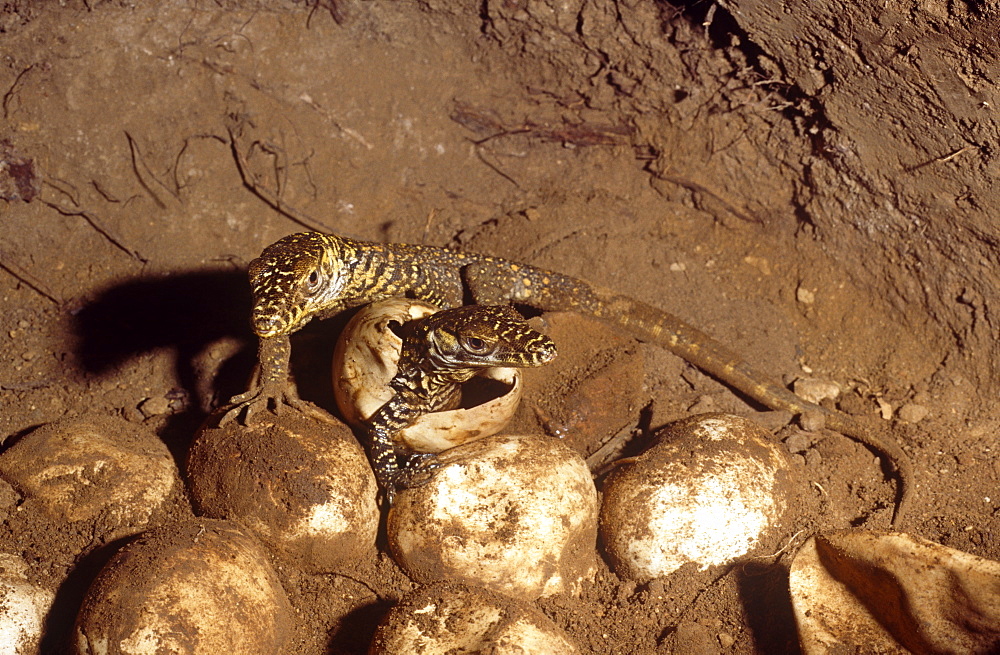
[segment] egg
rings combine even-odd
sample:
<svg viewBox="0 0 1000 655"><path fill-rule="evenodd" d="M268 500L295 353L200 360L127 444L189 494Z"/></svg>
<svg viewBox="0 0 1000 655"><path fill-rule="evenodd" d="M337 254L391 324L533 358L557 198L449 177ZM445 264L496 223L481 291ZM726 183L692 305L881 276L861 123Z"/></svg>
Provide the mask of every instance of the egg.
<svg viewBox="0 0 1000 655"><path fill-rule="evenodd" d="M222 427L203 427L189 450L186 467L190 490L198 512L209 517L234 520L248 527L274 552L301 570L314 573L334 571L374 552L380 515L376 502L378 486L365 453L345 424L338 422L321 422L292 410L248 427L231 422Z"/></svg>
<svg viewBox="0 0 1000 655"><path fill-rule="evenodd" d="M20 557L11 553L0 552L0 653L7 655L26 655L39 653L46 617L54 599L54 592L29 582L27 575L29 565Z"/></svg>
<svg viewBox="0 0 1000 655"><path fill-rule="evenodd" d="M606 479L600 515L600 533L604 549L619 575L641 582L668 575L690 562L700 570L733 562L751 553L779 531L787 507L786 498L795 492L784 450L773 441L768 432L748 419L724 414L705 414L678 421L658 434L660 442L642 454L618 465Z"/></svg>
<svg viewBox="0 0 1000 655"><path fill-rule="evenodd" d="M386 521L389 541L394 558L413 579L423 583L445 580L473 585L528 600L560 593L578 593L584 581L592 578L596 570L597 493L589 469L579 455L556 440L545 437L496 435L461 445L437 455L437 467L424 485L400 491Z"/></svg>
<svg viewBox="0 0 1000 655"><path fill-rule="evenodd" d="M490 653L494 655L573 655L579 652L576 646L558 626L529 604L481 589L453 583L440 583L416 589L390 610L377 629L368 655L396 655L402 653L419 653L423 655L447 655L453 653Z"/></svg>
<svg viewBox="0 0 1000 655"><path fill-rule="evenodd" d="M112 417L95 415L79 418L68 418L44 425L25 435L0 455L0 476L14 487L25 499L22 509L30 511L38 508L48 519L71 522L98 520L102 539L111 540L140 532L173 501L181 497L183 487L173 457L163 442L146 427Z"/></svg>
<svg viewBox="0 0 1000 655"><path fill-rule="evenodd" d="M78 655L156 655L164 653L187 655L262 655L278 653L293 627L292 609L262 545L234 523L205 519L193 519L163 526L140 536L113 556L88 589L75 623L72 647Z"/></svg>

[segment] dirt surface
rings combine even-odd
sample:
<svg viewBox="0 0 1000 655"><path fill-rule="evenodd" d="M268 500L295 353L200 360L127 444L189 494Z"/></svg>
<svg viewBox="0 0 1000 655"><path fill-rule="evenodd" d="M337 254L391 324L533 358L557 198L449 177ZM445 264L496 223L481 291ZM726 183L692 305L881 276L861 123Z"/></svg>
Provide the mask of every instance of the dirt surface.
<svg viewBox="0 0 1000 655"><path fill-rule="evenodd" d="M767 3L730 2L685 8L608 0L464 2L165 2L98 2L0 4L0 226L0 345L0 438L5 449L37 426L81 414L115 415L158 434L180 464L201 421L246 386L255 358L245 266L263 247L286 234L312 227L364 238L446 246L504 256L576 275L671 311L726 343L777 380L815 377L841 384L840 408L897 439L915 463L917 503L899 528L984 557L1000 559L997 436L998 302L997 89L1000 49L987 4L882 2L876 11L823 2L773 16ZM560 433L585 456L609 442L638 453L668 421L707 410L750 414L780 430L802 478L802 498L773 556L724 570L686 570L641 586L619 578L605 566L579 598L553 597L537 604L588 653L797 652L787 588L787 556L815 531L853 527L887 528L895 486L874 453L834 432L803 432L739 397L663 350L616 335L586 319L553 321L572 341L557 364L564 373L530 380L516 427ZM288 653L364 653L380 618L413 585L396 566L382 549L340 574L315 575L278 567L298 620ZM123 543L89 525L40 522L18 512L19 490L0 487L0 549L26 557L34 581L58 592L56 608L47 621L46 653L63 644L87 583ZM310 325L293 339L293 369L303 396L335 412L328 368L341 317Z"/></svg>

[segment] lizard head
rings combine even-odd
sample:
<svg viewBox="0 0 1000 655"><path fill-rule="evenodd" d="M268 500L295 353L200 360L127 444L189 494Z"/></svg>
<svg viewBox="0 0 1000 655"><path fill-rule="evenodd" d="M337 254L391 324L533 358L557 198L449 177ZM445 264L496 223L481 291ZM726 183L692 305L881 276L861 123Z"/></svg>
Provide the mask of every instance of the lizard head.
<svg viewBox="0 0 1000 655"><path fill-rule="evenodd" d="M484 368L497 366L516 367L533 367L549 363L556 355L556 346L549 337L531 328L517 311L507 306L490 306L468 305L435 313L423 319L427 342L428 354L434 364L442 368L452 369L465 368Z"/></svg>
<svg viewBox="0 0 1000 655"><path fill-rule="evenodd" d="M316 232L291 234L268 246L249 266L248 271L253 295L252 326L258 337L273 337L291 333L302 327L329 298L338 294L344 283L342 268L338 265L334 237Z"/></svg>

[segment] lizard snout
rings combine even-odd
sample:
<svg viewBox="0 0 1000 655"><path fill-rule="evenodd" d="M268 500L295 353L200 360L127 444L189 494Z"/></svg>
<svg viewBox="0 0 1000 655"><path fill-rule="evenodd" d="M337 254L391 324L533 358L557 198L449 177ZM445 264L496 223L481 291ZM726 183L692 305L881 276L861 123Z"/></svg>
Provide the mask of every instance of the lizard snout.
<svg viewBox="0 0 1000 655"><path fill-rule="evenodd" d="M533 349L534 358L538 365L546 364L552 361L557 355L557 350L554 342L553 342L547 338L537 343Z"/></svg>
<svg viewBox="0 0 1000 655"><path fill-rule="evenodd" d="M259 316L253 318L252 324L255 334L259 337L270 337L280 333L284 327L284 323L279 316Z"/></svg>

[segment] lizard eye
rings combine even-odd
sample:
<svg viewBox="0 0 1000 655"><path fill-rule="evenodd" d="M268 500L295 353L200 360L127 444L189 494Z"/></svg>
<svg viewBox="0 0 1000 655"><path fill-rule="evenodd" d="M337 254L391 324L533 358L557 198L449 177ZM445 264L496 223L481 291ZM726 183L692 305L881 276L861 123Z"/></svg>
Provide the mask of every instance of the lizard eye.
<svg viewBox="0 0 1000 655"><path fill-rule="evenodd" d="M317 270L311 271L306 279L306 289L310 292L314 292L318 290L320 286L322 280L320 275Z"/></svg>
<svg viewBox="0 0 1000 655"><path fill-rule="evenodd" d="M462 343L466 350L475 354L483 354L489 352L491 345L481 338L467 336L462 338Z"/></svg>

